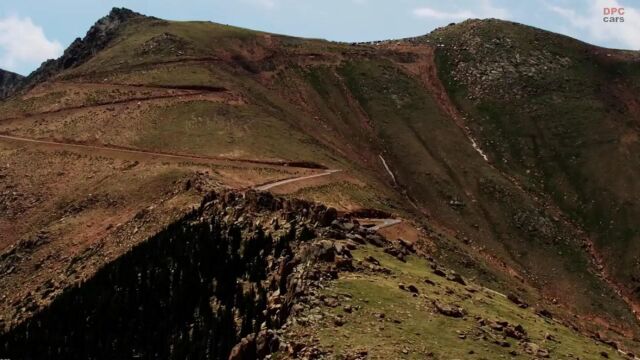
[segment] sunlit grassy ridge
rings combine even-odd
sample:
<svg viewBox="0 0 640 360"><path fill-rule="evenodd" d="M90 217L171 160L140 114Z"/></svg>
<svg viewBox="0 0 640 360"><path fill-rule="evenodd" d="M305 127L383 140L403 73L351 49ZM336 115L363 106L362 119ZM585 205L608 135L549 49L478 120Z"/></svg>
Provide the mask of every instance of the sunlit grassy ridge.
<svg viewBox="0 0 640 360"><path fill-rule="evenodd" d="M338 280L331 281L322 292L326 296L340 299L340 306L334 308L326 307L310 311L310 314L325 314L319 322L307 327L294 325L292 333L308 331L319 339L318 347L332 352L331 356L336 358L366 350L369 359L425 359L492 359L505 358L528 359L538 354L527 353L525 343L529 342L549 352L551 359L598 359L604 351L611 359L624 359L614 349L587 337L578 334L572 329L556 321L536 315L536 309L523 309L514 304L503 295L471 283L462 285L433 274L428 261L412 256L402 262L376 248L368 246L354 252L354 260L367 262L367 258L372 257L379 261L382 267L391 270L390 275L369 272L343 273ZM481 319L487 324L498 321L505 321L514 326L521 325L527 333L526 340L518 340L504 336L503 332L481 324ZM434 302L462 307L468 313L462 318L453 318L438 313L434 306ZM399 288L400 284L417 286L418 296ZM335 317L343 319L344 325L337 326L332 322ZM350 313L345 311L345 306L354 310Z"/></svg>

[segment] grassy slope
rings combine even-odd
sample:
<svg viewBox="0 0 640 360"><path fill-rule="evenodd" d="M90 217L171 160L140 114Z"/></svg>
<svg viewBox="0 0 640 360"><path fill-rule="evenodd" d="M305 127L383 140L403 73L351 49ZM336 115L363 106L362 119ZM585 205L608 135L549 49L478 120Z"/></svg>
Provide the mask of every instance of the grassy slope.
<svg viewBox="0 0 640 360"><path fill-rule="evenodd" d="M242 157L269 157L294 160L301 159L317 159L323 155L316 155L312 146L309 146L310 138L291 128L284 122L267 114L257 106L236 106L203 101L191 101L170 106L154 108L149 115L151 126L142 133L135 145L142 148L193 153L203 153L209 155L228 155ZM283 137L289 140L285 143L281 141ZM292 147L298 151L292 152Z"/></svg>
<svg viewBox="0 0 640 360"><path fill-rule="evenodd" d="M476 250L480 249L500 258L531 282L545 288L549 295L559 297L572 304L573 311L597 313L604 307L616 318L632 323L633 319L623 303L608 296L606 285L592 274L587 256L582 251L574 230L559 224L549 224L551 216L541 207L486 165L463 134L440 110L433 100L418 83L387 62L375 61L362 61L347 64L340 69L340 73L371 119L378 136L388 152L388 159L407 191L426 207L428 212L459 234L458 239L471 238L471 246L465 246L456 241L455 246L465 255L452 255L443 251L443 256L462 263L469 262L468 254L478 263ZM477 265L477 275L494 286L504 286L504 279L481 271L482 266ZM466 205L461 209L455 209L448 205L451 200L461 201ZM540 227L551 228L548 235ZM572 288L574 292L567 294L566 287Z"/></svg>
<svg viewBox="0 0 640 360"><path fill-rule="evenodd" d="M338 280L328 283L321 294L340 299L341 305L335 308L325 307L313 309L308 314L320 314L320 320L308 325L302 322L289 329L290 333L304 332L319 338L318 346L325 351L329 349L336 358L365 349L370 359L388 359L392 358L415 359L452 359L456 358L475 359L496 359L500 358L529 359L533 355L526 353L524 343L510 338L503 338L502 332L491 330L489 326L479 326L478 319L489 321L506 321L514 325L520 324L526 331L530 341L550 352L552 359L597 359L604 350L612 359L623 359L618 353L610 347L578 334L570 328L556 321L546 319L535 314L535 309L521 309L500 294L473 284L464 286L433 274L427 261L413 256L402 262L376 248L368 246L354 252L354 259L361 262L370 255L380 261L382 267L392 270L390 275L370 272L342 273ZM433 301L462 307L468 314L463 318L452 318L440 314L434 309ZM399 284L414 285L419 289L419 296L415 297L409 292L399 289ZM344 326L335 326L332 320L337 317L344 319ZM352 313L346 313L342 308L348 304L354 309ZM496 339L507 342L509 346L493 343ZM435 285L426 284L425 280L433 281ZM384 314L383 320L376 314Z"/></svg>
<svg viewBox="0 0 640 360"><path fill-rule="evenodd" d="M635 262L638 252L639 231L637 221L640 216L639 187L636 181L640 167L638 135L638 114L631 105L638 102L640 63L629 54L612 50L598 49L571 39L529 28L502 22L485 22L476 27L472 22L450 27L433 34L435 40L445 44L445 48L438 52L440 74L457 103L476 120L471 124L498 166L518 177L525 183L547 194L568 214L595 235L598 247L607 256L608 264L620 282L632 288L638 285L632 280L640 270ZM491 43L492 39L509 39L511 46L497 45L493 52L507 58L518 54L526 60L538 50L569 58L569 64L566 68L545 70L539 77L520 76L510 83L493 83L493 88L497 90L526 87L527 97L504 99L489 92L475 101L468 101L469 84L454 80L456 59L470 59L471 55L463 50L451 50L464 33L479 37L485 43Z"/></svg>
<svg viewBox="0 0 640 360"><path fill-rule="evenodd" d="M129 22L121 31L117 39L104 50L74 71L67 72L67 77L73 77L80 73L87 74L107 73L111 70L121 68L125 69L143 64L158 62L165 62L189 58L210 57L216 55L220 55L220 51L235 45L251 47L258 38L256 32L244 29L207 22L173 22L142 18ZM165 32L176 36L180 40L176 42L164 43L162 39L155 42L159 45L151 47L154 39L159 39Z"/></svg>
<svg viewBox="0 0 640 360"><path fill-rule="evenodd" d="M442 245L440 255L457 266L466 265L464 271L493 286L513 289L520 284L484 262L483 252L493 255L521 273L529 274L536 285L567 296L575 311L591 314L603 312L623 322L630 322L631 317L618 300L605 297L608 290L589 271L589 264L569 230L555 225L551 233L564 236L559 242L527 232L526 227L539 218L549 222L550 216L483 162L464 136L440 110L433 98L418 81L405 74L398 66L370 48L288 38L203 22L172 22L144 19L130 24L113 44L86 63L60 75L61 80L158 85L198 85L221 86L245 97L246 104L235 105L201 100L167 104L136 110L134 105L115 119L92 113L84 114L69 127L67 118L47 120L54 130L46 136L81 137L96 134L102 142L168 151L317 161L333 167L348 169L376 189L373 196L363 196L362 188L349 184L313 187L300 193L311 198L340 199L331 192L342 191L362 206L389 208L404 206L398 213L416 213L399 192L394 191L377 155L384 154L402 185L429 217L425 224L442 223L459 237L437 235ZM178 37L176 44L158 51L142 51L166 32ZM537 291L522 284L526 295L538 300ZM450 200L461 200L466 204L461 210L449 205ZM525 219L525 228L515 224L515 219ZM160 65L154 63L174 60L183 62ZM44 96L45 107L56 101ZM470 239L470 245L462 244L465 237ZM188 59L217 59L195 62ZM61 124L58 128L50 124L57 121Z"/></svg>

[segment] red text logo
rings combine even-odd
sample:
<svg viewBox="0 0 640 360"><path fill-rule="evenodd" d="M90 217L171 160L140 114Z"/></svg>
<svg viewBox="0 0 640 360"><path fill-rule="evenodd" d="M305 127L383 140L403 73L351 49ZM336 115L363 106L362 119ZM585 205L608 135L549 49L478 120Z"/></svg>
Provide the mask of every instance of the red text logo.
<svg viewBox="0 0 640 360"><path fill-rule="evenodd" d="M603 22L610 23L620 23L624 22L624 18L625 10L623 7L604 7L603 10Z"/></svg>

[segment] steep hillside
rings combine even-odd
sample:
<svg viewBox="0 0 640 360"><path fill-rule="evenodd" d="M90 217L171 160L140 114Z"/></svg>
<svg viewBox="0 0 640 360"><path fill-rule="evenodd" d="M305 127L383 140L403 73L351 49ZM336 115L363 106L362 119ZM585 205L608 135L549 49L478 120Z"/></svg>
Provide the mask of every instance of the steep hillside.
<svg viewBox="0 0 640 360"><path fill-rule="evenodd" d="M640 174L639 141L640 53L599 48L537 29L500 21L468 21L462 24L441 29L429 35L430 40L438 43L439 73L456 103L468 116L465 122L495 165L515 178L551 204L557 205L569 218L585 230L586 249L592 252L607 279L622 290L633 304L637 307L640 270L637 263L639 252L640 188L636 180Z"/></svg>
<svg viewBox="0 0 640 360"><path fill-rule="evenodd" d="M639 189L633 178L640 169L637 159L640 75L637 53L598 49L565 37L503 21L470 21L440 29L424 37L366 44L348 44L283 36L206 22L175 22L144 16L125 9L115 9L57 59L44 64L28 78L21 90L0 104L0 207L0 270L1 276L0 324L6 332L5 348L16 354L33 345L32 331L51 337L47 323L55 323L69 305L103 292L128 308L139 298L121 297L120 290L159 293L175 291L174 284L162 289L130 282L132 259L145 259L145 272L164 280L160 260L144 254L166 254L176 241L198 248L203 235L179 235L179 228L193 234L204 213L214 222L229 218L228 209L216 214L189 211L210 191L255 189L277 193L292 202L315 201L342 215L347 226L309 223L322 228L316 241L369 235L369 244L349 254L359 261L383 264L371 273L359 263L357 273L324 280L310 304L294 311L308 320L332 319L339 314L318 309L319 296L343 297L344 292L368 314L390 312L407 326L381 324L376 336L392 339L378 350L367 349L373 358L430 356L444 358L474 354L487 358L554 354L586 358L598 353L603 342L624 349L636 349L640 328L636 315L635 270ZM218 358L244 337L236 351L255 351L259 323L215 344L202 341L219 320L247 309L230 295L236 309L200 316L207 306L187 304L180 298L165 298L163 304L193 311L198 330L186 330L184 316L162 332L158 350L176 357L210 351ZM311 356L309 352L345 353L368 345L357 334L373 334L371 321L359 321L348 316L346 325L332 320L307 329L304 318L279 334L291 345L279 350L283 356ZM147 355L155 342L140 337L125 345L112 336L123 328L109 325L103 334L118 356L135 356L124 351L140 345ZM101 338L95 324L107 321L87 307L62 335L78 326ZM472 287L441 283L425 269L455 268ZM455 312L454 303L470 311L461 317L484 322L467 326L434 314ZM50 355L56 345L71 351L81 340L62 337L38 350ZM200 340L178 351L162 347L187 333ZM395 287L425 281L433 287L417 286L420 296L411 297ZM146 311L140 310L135 332L147 332ZM481 350L469 342L453 350L466 337L491 343ZM515 338L502 331L519 323L525 330ZM243 223L253 212L239 205L236 220ZM460 332L433 337L438 329L450 326ZM261 256L239 257L238 270ZM97 323L81 324L84 316L97 316ZM307 216L308 209L277 216ZM246 272L237 279L264 281ZM343 342L329 336L336 330L349 341ZM205 286L197 291L206 299L212 291ZM221 275L207 271L207 283ZM351 232L362 224L373 231ZM491 321L507 322L498 331ZM397 250L402 243L418 251ZM311 334L318 342L301 344ZM129 316L115 308L118 320ZM274 212L253 219L261 223Z"/></svg>

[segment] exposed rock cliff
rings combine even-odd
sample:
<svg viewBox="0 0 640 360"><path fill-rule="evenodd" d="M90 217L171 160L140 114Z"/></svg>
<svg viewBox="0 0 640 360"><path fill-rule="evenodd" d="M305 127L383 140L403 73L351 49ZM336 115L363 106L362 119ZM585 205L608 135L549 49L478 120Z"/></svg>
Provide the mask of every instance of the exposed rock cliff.
<svg viewBox="0 0 640 360"><path fill-rule="evenodd" d="M20 85L24 78L24 76L8 71L0 69L0 99L7 97L10 94Z"/></svg>
<svg viewBox="0 0 640 360"><path fill-rule="evenodd" d="M50 59L41 64L39 68L26 77L19 87L12 90L17 91L34 85L48 79L62 71L79 65L85 62L97 53L108 46L125 24L132 20L148 18L148 17L125 8L113 8L108 15L100 19L91 27L83 38L76 38L58 59Z"/></svg>

